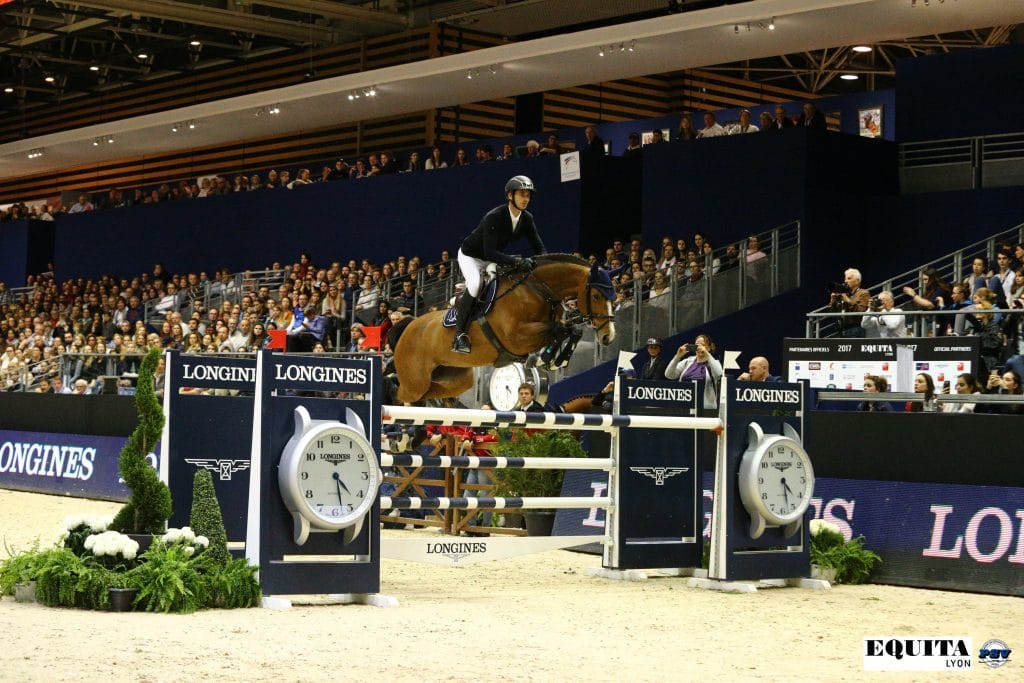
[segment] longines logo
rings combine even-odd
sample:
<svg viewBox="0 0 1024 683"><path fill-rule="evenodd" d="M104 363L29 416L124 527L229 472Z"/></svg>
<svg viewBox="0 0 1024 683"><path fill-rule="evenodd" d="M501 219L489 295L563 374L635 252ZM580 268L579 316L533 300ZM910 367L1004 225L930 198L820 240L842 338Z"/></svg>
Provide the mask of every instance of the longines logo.
<svg viewBox="0 0 1024 683"><path fill-rule="evenodd" d="M343 368L324 366L313 366L293 365L285 366L281 364L275 364L275 380L280 380L348 384L367 384L367 373L365 368Z"/></svg>
<svg viewBox="0 0 1024 683"><path fill-rule="evenodd" d="M663 486L666 479L681 473L689 471L689 468L677 467L630 467L630 470L651 478L655 480L655 486Z"/></svg>
<svg viewBox="0 0 1024 683"><path fill-rule="evenodd" d="M800 403L800 394L799 390L762 388L737 387L735 390L735 400L739 402L787 403Z"/></svg>
<svg viewBox="0 0 1024 683"><path fill-rule="evenodd" d="M321 459L334 465L351 460L351 454L335 453L325 453L321 455Z"/></svg>
<svg viewBox="0 0 1024 683"><path fill-rule="evenodd" d="M627 391L627 399L644 400L666 401L689 402L692 400L692 390L688 388L654 387L641 386L628 386Z"/></svg>
<svg viewBox="0 0 1024 683"><path fill-rule="evenodd" d="M229 382L240 382L255 383L256 368L228 366L194 365L185 362L183 366L183 380L200 381L211 380Z"/></svg>
<svg viewBox="0 0 1024 683"><path fill-rule="evenodd" d="M226 481L231 480L233 473L249 469L251 461L245 460L215 459L184 459L188 463L218 473L220 481Z"/></svg>
<svg viewBox="0 0 1024 683"><path fill-rule="evenodd" d="M792 462L772 462L772 467L782 472L788 469L792 466Z"/></svg>
<svg viewBox="0 0 1024 683"><path fill-rule="evenodd" d="M485 554L487 551L487 544L482 542L456 542L444 543L439 542L427 544L427 555L436 554L445 556L455 562L474 554Z"/></svg>

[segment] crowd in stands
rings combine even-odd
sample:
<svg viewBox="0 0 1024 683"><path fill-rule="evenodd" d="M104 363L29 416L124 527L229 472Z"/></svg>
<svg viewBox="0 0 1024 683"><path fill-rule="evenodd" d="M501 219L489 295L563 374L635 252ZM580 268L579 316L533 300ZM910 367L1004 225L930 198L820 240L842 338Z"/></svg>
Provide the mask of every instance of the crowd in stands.
<svg viewBox="0 0 1024 683"><path fill-rule="evenodd" d="M377 176L465 166L502 160L557 155L575 149L577 145L559 139L556 134L549 134L544 145L534 138L519 146L510 141L501 143L499 153L491 143L482 142L473 146L458 146L450 159L445 159L441 147L435 146L428 150L407 150L403 159L390 150L358 157L350 165L343 157L328 165L322 165L318 174L308 167L293 169L269 169L264 173L225 173L194 179L163 183L158 186L129 189L114 188L98 193L81 193L75 202L69 205L60 202L35 204L16 202L4 210L0 209L0 221L27 219L53 220L55 215L79 213L210 197L234 193L281 189L292 190L315 183L362 179ZM741 110L738 122L721 125L711 112L703 114L704 128L696 129L689 114L683 114L676 140L682 142L725 135L777 131L797 126L825 129L825 119L811 102L803 104L803 112L795 122L779 104L774 118L762 116L760 127L751 123L749 110ZM579 151L586 156L604 156L608 151L595 125L584 128L585 141ZM641 135L635 131L629 135L629 145L622 152L623 157L636 157L642 154ZM656 128L644 144L667 143L662 131Z"/></svg>

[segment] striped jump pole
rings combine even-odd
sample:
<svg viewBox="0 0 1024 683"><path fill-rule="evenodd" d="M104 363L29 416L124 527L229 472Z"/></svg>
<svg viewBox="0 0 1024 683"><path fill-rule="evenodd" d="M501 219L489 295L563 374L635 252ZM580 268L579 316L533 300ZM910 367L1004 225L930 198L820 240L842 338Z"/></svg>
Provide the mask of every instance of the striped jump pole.
<svg viewBox="0 0 1024 683"><path fill-rule="evenodd" d="M612 458L575 458L537 457L523 458L492 456L428 456L413 454L397 454L381 453L380 466L456 468L475 469L486 468L534 469L589 470L610 471L614 465Z"/></svg>
<svg viewBox="0 0 1024 683"><path fill-rule="evenodd" d="M464 497L439 497L429 498L380 496L380 509L530 509L554 509L589 508L610 509L613 503L609 497L502 497L486 498Z"/></svg>
<svg viewBox="0 0 1024 683"><path fill-rule="evenodd" d="M382 421L387 424L453 426L488 428L503 428L517 426L538 428L599 431L613 432L621 428L711 430L719 433L723 427L720 419L712 417L690 417L647 415L621 415L483 410L395 406L384 405L382 409Z"/></svg>

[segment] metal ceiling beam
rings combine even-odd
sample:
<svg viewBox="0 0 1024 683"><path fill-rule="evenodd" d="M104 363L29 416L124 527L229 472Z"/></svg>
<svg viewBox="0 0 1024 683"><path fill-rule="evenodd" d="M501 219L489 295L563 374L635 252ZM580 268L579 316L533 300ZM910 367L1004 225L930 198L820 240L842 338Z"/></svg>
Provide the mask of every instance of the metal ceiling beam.
<svg viewBox="0 0 1024 683"><path fill-rule="evenodd" d="M278 8L361 24L372 24L377 25L389 31L405 30L409 26L406 18L396 13L379 10L371 10L356 6L325 0L252 0L252 4Z"/></svg>
<svg viewBox="0 0 1024 683"><path fill-rule="evenodd" d="M74 0L74 4L92 8L181 22L214 28L279 38L302 44L313 42L323 44L333 44L335 33L332 29L310 24L304 24L265 16L234 12L206 6L191 5L171 0Z"/></svg>
<svg viewBox="0 0 1024 683"><path fill-rule="evenodd" d="M53 40L59 37L87 29L107 23L111 19L118 17L112 15L110 18L98 19L89 19L60 26L34 33L25 37L10 41L6 44L19 47L23 47ZM0 49L0 54L15 48L5 47Z"/></svg>

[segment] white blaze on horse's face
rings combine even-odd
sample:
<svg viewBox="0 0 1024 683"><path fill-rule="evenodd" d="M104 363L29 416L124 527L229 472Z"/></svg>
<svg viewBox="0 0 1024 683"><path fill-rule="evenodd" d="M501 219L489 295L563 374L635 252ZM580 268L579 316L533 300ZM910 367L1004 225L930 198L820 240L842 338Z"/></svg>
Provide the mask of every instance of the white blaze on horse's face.
<svg viewBox="0 0 1024 683"><path fill-rule="evenodd" d="M614 340L615 336L615 327L613 319L612 303L606 300L605 304L606 308L606 312L609 317L607 319L608 324L600 338L601 344L606 346L611 344Z"/></svg>

